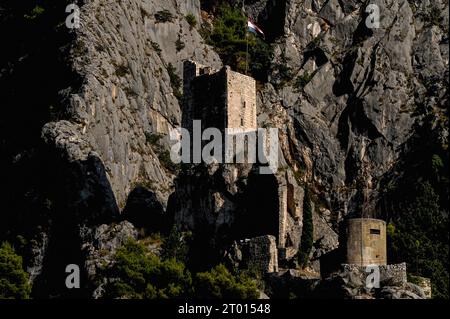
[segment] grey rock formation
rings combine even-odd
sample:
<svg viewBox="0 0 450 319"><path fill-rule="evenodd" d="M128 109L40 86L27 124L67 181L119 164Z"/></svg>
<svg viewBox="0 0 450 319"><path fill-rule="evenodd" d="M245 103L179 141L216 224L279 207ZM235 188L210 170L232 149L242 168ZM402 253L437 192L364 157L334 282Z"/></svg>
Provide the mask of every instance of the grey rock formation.
<svg viewBox="0 0 450 319"><path fill-rule="evenodd" d="M152 181L152 190L156 193L162 204L166 204L172 179L171 175L158 160L158 156L146 140L146 133L160 133L167 134L171 128L180 124L181 114L179 102L173 93L168 70L169 63L173 65L177 73L181 77L181 62L188 57L207 65L220 66L220 60L216 54L204 44L196 29L190 28L184 16L191 12L199 19L199 1L171 1L167 3L151 0L140 2L129 0L118 3L107 3L95 0L86 2L81 11L81 28L77 30L77 36L73 51L74 69L84 76L85 80L79 93L71 95L70 106L72 118L72 139L83 140L86 146L98 153L104 165L119 207L123 208L129 193L138 182ZM156 12L168 10L171 16L170 22L158 22L155 17ZM55 125L54 138L63 139L67 133ZM87 155L80 150L75 153L67 146L67 152L76 159ZM186 45L178 52L175 44L178 38Z"/></svg>
<svg viewBox="0 0 450 319"><path fill-rule="evenodd" d="M313 215L313 221L314 229L313 236L314 242L313 259L319 259L322 255L339 248L339 240L338 235L333 229L329 222L325 221L327 217L330 212L327 210L325 210L321 213L316 211Z"/></svg>
<svg viewBox="0 0 450 319"><path fill-rule="evenodd" d="M44 260L46 253L48 245L49 239L45 232L40 232L37 237L32 241L31 254L31 261L27 267L26 271L29 273L30 277L29 279L32 284L38 276L42 274Z"/></svg>
<svg viewBox="0 0 450 319"><path fill-rule="evenodd" d="M312 296L312 292L316 286L320 283L321 279L313 274L309 274L292 269L280 270L279 272L273 273L268 275L266 281L266 292L270 297L283 298L308 298Z"/></svg>
<svg viewBox="0 0 450 319"><path fill-rule="evenodd" d="M333 220L337 221L350 212L360 214L363 209L375 206L378 198L377 188L383 175L389 171L402 155L401 146L413 135L415 124L420 124L421 118L416 111L419 104L433 105L437 119L448 98L444 88L448 71L448 37L444 34L449 22L443 15L449 5L439 1L433 4L412 4L407 1L376 1L383 18L379 29L366 28L363 3L358 1L343 2L334 1L292 1L287 4L284 28L286 34L277 41L274 62L283 63L292 70L292 78L288 79L285 86L275 90L268 84L260 93L261 119L272 118L273 112L278 114L270 124L295 129L289 148L283 148L283 154L290 167L296 167L296 160L306 169L305 178L311 178L322 196L328 194L327 205ZM435 80L435 94L440 100L429 98L419 102L413 92L426 92L427 78ZM442 17L440 24L434 25L422 21L434 5L439 7ZM296 80L307 72L313 77L303 88L296 87ZM279 78L275 70L270 81L279 85ZM363 192L366 188L369 194L364 201Z"/></svg>
<svg viewBox="0 0 450 319"><path fill-rule="evenodd" d="M397 265L379 266L380 276L379 286L373 285L374 281L369 277L372 271L363 269L354 265L343 265L340 271L333 274L317 283L310 291L310 295L323 298L342 299L426 299L426 296L422 288L406 281L406 264L401 264Z"/></svg>
<svg viewBox="0 0 450 319"><path fill-rule="evenodd" d="M94 280L97 274L100 269L105 269L111 266L114 262L113 258L118 248L119 248L128 240L133 239L137 239L138 234L137 231L132 224L126 221L124 221L116 225L109 225L103 224L94 229L87 228L83 229L82 237L84 240L82 251L86 254L85 269L90 280Z"/></svg>
<svg viewBox="0 0 450 319"><path fill-rule="evenodd" d="M414 284L420 287L424 294L426 299L431 299L432 297L432 289L431 282L430 278L428 278L417 276L411 276L414 282Z"/></svg>
<svg viewBox="0 0 450 319"><path fill-rule="evenodd" d="M380 292L380 298L387 299L427 299L423 291L420 287L416 285L411 283L407 283L404 287L387 286L382 288Z"/></svg>

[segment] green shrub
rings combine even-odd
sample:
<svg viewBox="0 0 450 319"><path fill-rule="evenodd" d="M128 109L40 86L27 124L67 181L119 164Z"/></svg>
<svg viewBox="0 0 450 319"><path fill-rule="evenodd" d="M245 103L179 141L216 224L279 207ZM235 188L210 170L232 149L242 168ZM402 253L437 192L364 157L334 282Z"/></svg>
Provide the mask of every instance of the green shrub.
<svg viewBox="0 0 450 319"><path fill-rule="evenodd" d="M254 78L258 79L262 81L266 81L267 79L268 73L271 67L274 54L273 51L273 47L259 38L251 34L247 35L252 39L249 45L249 69Z"/></svg>
<svg viewBox="0 0 450 319"><path fill-rule="evenodd" d="M178 52L185 48L185 43L182 41L181 40L180 36L175 43L175 45L177 52Z"/></svg>
<svg viewBox="0 0 450 319"><path fill-rule="evenodd" d="M439 175L439 173L444 167L443 161L439 155L435 154L432 157L431 161L431 165L433 172L437 175Z"/></svg>
<svg viewBox="0 0 450 319"><path fill-rule="evenodd" d="M186 263L187 259L188 251L189 248L186 241L191 238L191 233L186 233L184 234L178 230L178 229L175 225L169 234L167 238L165 238L162 246L162 250L161 257L164 259L170 259L172 258L176 260L181 262Z"/></svg>
<svg viewBox="0 0 450 319"><path fill-rule="evenodd" d="M162 134L158 133L145 132L146 142L153 146L152 147L152 148L158 157L159 160L162 165L169 171L173 173L177 173L180 168L180 164L174 164L170 157L170 152L163 147L160 141L163 136Z"/></svg>
<svg viewBox="0 0 450 319"><path fill-rule="evenodd" d="M158 153L158 158L161 164L170 172L174 174L175 174L179 171L180 167L180 165L173 162L170 157L170 151L166 150L162 150L162 151Z"/></svg>
<svg viewBox="0 0 450 319"><path fill-rule="evenodd" d="M420 285L421 281L421 277L415 276L409 273L407 273L407 281L414 284L419 285Z"/></svg>
<svg viewBox="0 0 450 319"><path fill-rule="evenodd" d="M219 10L219 14L216 20L214 21L212 30L203 28L200 33L208 44L212 45L219 54L224 64L230 66L237 71L243 73L248 69L256 79L264 81L266 80L273 54L273 48L262 40L247 31L247 19L239 9L230 7L229 5L223 5Z"/></svg>
<svg viewBox="0 0 450 319"><path fill-rule="evenodd" d="M162 134L158 133L145 132L146 141L153 146L159 146L159 143L161 139L163 136Z"/></svg>
<svg viewBox="0 0 450 319"><path fill-rule="evenodd" d="M128 74L129 72L129 70L127 66L123 65L118 65L120 66L116 66L116 68L115 72L116 76L121 77L122 77Z"/></svg>
<svg viewBox="0 0 450 319"><path fill-rule="evenodd" d="M259 297L259 294L256 282L248 276L244 274L240 274L236 276L230 273L224 265L221 264L214 267L208 272L197 273L195 283L195 295L197 298L210 299L255 299Z"/></svg>
<svg viewBox="0 0 450 319"><path fill-rule="evenodd" d="M283 61L280 63L275 63L272 68L273 68L272 82L274 83L275 87L279 89L280 88L284 87L287 83L292 81L294 76L292 70L293 69L288 66L287 59L283 56Z"/></svg>
<svg viewBox="0 0 450 319"><path fill-rule="evenodd" d="M308 70L307 72L306 70L303 75L298 76L295 82L294 87L298 90L302 90L312 79L314 75L315 74L309 74Z"/></svg>
<svg viewBox="0 0 450 319"><path fill-rule="evenodd" d="M143 299L168 298L185 298L191 293L192 281L189 271L185 269L184 264L178 262L174 259L162 260L157 256L151 253L142 245L133 240L129 240L123 247L119 248L114 257L115 263L109 271L109 276L117 279L107 284L105 291L105 298L112 298Z"/></svg>
<svg viewBox="0 0 450 319"><path fill-rule="evenodd" d="M408 202L403 202L404 207L398 212L399 216L389 223L387 228L388 250L388 255L390 262L406 262L408 267L409 272L431 279L432 287L432 293L434 298L448 299L449 293L449 275L448 270L449 246L448 216L443 215L440 209L439 202L439 197L432 186L429 182L421 182L416 186L416 190L411 194L413 198ZM395 198L398 200L398 194Z"/></svg>
<svg viewBox="0 0 450 319"><path fill-rule="evenodd" d="M142 244L130 239L124 246L118 249L114 257L115 264L104 273L111 279L105 287L105 298L147 299L186 298L193 296L197 298L255 299L259 297L259 293L256 281L244 272L234 276L224 265L219 265L206 272L197 273L193 282L189 271L185 268L184 264L174 258L162 259L152 253ZM179 233L173 232L172 242L180 239ZM174 247L167 242L163 250L169 250Z"/></svg>
<svg viewBox="0 0 450 319"><path fill-rule="evenodd" d="M151 43L153 50L154 50L157 52L158 56L162 51L158 43L156 42L151 41Z"/></svg>
<svg viewBox="0 0 450 319"><path fill-rule="evenodd" d="M298 255L298 261L300 266L305 267L309 260L309 255L311 251L313 244L313 233L314 229L312 217L312 209L310 196L308 187L305 187L305 192L303 204L303 224L300 249Z"/></svg>
<svg viewBox="0 0 450 319"><path fill-rule="evenodd" d="M176 70L174 66L170 63L167 66L168 75L169 75L172 88L174 96L178 99L181 100L182 97L181 88L182 81L180 77L176 74Z"/></svg>
<svg viewBox="0 0 450 319"><path fill-rule="evenodd" d="M30 295L31 289L29 282L29 275L24 271L22 263L22 257L17 255L9 243L4 242L0 248L0 299L28 299Z"/></svg>
<svg viewBox="0 0 450 319"><path fill-rule="evenodd" d="M154 16L155 16L156 21L161 23L168 22L172 22L174 17L173 16L171 12L168 10L167 9L160 11L156 12Z"/></svg>
<svg viewBox="0 0 450 319"><path fill-rule="evenodd" d="M191 29L196 27L197 23L196 17L191 13L190 13L186 15L185 18L187 22L190 26Z"/></svg>
<svg viewBox="0 0 450 319"><path fill-rule="evenodd" d="M36 5L29 14L25 14L24 17L24 18L29 20L33 20L42 15L45 11L46 10L42 7L38 5Z"/></svg>
<svg viewBox="0 0 450 319"><path fill-rule="evenodd" d="M434 5L430 5L427 12L423 15L424 20L427 25L430 26L439 26L442 20L441 15L442 12L441 11L438 7Z"/></svg>

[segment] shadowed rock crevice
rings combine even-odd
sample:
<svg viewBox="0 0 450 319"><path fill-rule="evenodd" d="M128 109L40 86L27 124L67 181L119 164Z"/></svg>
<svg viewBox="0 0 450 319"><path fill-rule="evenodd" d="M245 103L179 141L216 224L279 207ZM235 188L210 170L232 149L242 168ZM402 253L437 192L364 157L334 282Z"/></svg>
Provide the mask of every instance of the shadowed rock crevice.
<svg viewBox="0 0 450 319"><path fill-rule="evenodd" d="M128 198L127 203L122 213L121 218L123 220L127 220L137 227L143 227L150 232L157 232L168 233L170 225L167 216L165 213L164 208L158 200L155 193L141 186L137 186L130 194Z"/></svg>
<svg viewBox="0 0 450 319"><path fill-rule="evenodd" d="M89 228L118 221L119 211L111 187L105 173L105 169L101 161L96 156L90 155L85 161L66 162L61 160L61 155L48 147L48 154L51 154L51 166L55 173L50 175L52 184L56 186L50 190L52 205L48 234L49 242L43 262L41 274L37 276L33 294L37 297L53 296L54 297L72 298L89 297L89 285L83 265L85 258L81 248L84 242L84 232ZM80 267L81 283L81 288L68 290L65 284L66 275L65 269L68 264L75 264Z"/></svg>
<svg viewBox="0 0 450 319"><path fill-rule="evenodd" d="M266 235L272 235L278 238L279 232L278 226L279 224L278 183L274 175L255 175L249 176L247 187L241 199L242 210L236 218L235 228L236 230L234 235L236 239L256 237Z"/></svg>

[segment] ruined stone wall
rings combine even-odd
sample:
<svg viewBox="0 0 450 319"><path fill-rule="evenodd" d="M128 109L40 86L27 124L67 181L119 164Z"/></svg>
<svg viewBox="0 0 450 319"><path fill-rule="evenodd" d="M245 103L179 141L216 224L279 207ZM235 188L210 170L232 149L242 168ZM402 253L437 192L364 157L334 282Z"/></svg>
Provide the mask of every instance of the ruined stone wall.
<svg viewBox="0 0 450 319"><path fill-rule="evenodd" d="M193 81L196 77L200 75L201 70L204 66L194 61L186 60L183 64L183 107L182 126L187 129L191 129L193 114L194 94L193 96L192 85Z"/></svg>
<svg viewBox="0 0 450 319"><path fill-rule="evenodd" d="M399 263L401 264L379 265L378 268L380 276L380 282L381 286L402 286L407 283L407 272L406 263ZM342 269L347 272L351 272L361 277L363 282L365 282L367 277L372 273L372 268L366 268L366 266L361 266L353 264L343 264Z"/></svg>
<svg viewBox="0 0 450 319"><path fill-rule="evenodd" d="M225 106L226 97L225 74L223 70L217 71L193 61L188 60L184 62L183 82L184 95L183 126L192 132L192 120L202 120L202 130L212 127L222 130L225 128L226 118Z"/></svg>
<svg viewBox="0 0 450 319"><path fill-rule="evenodd" d="M265 235L235 242L233 243L232 247L228 252L227 258L234 267L242 269L250 269L258 272L262 274L277 272L279 271L278 264L278 255L276 239L273 235Z"/></svg>
<svg viewBox="0 0 450 319"><path fill-rule="evenodd" d="M217 128L222 131L224 130L226 123L226 89L224 79L224 71L222 70L213 74L204 74L199 76L193 80L192 88L194 97L193 100L194 101L193 106L192 119L198 119L202 120L202 130L209 128Z"/></svg>
<svg viewBox="0 0 450 319"><path fill-rule="evenodd" d="M227 128L241 128L245 130L257 130L256 115L256 83L253 78L233 71L228 67L226 67L227 102Z"/></svg>
<svg viewBox="0 0 450 319"><path fill-rule="evenodd" d="M233 71L227 66L218 71L211 69L193 61L185 61L183 75L184 100L183 125L187 128L191 127L193 119L201 119L203 123L202 127L215 127L221 130L225 128L240 128L246 131L257 129L256 116L256 83L253 78Z"/></svg>

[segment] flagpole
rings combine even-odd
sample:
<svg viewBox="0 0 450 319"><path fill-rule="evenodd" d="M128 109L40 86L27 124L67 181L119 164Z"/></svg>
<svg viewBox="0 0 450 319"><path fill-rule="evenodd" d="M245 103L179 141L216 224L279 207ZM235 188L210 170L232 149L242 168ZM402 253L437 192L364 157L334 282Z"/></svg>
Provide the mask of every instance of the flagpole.
<svg viewBox="0 0 450 319"><path fill-rule="evenodd" d="M246 76L248 72L248 54L249 56L248 49L248 28L246 28L246 68L245 72Z"/></svg>
<svg viewBox="0 0 450 319"><path fill-rule="evenodd" d="M245 32L246 38L246 61L245 74L248 75L248 54L249 56L248 49L248 18L245 13L245 0L243 0L242 3L242 11L245 17L246 17L247 23L246 28L245 26L246 34Z"/></svg>

